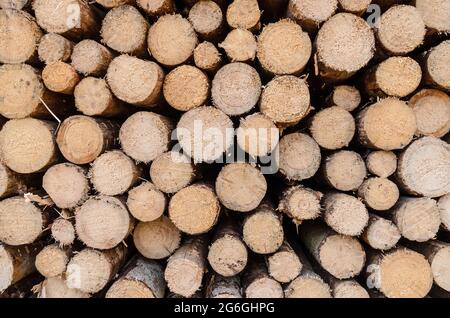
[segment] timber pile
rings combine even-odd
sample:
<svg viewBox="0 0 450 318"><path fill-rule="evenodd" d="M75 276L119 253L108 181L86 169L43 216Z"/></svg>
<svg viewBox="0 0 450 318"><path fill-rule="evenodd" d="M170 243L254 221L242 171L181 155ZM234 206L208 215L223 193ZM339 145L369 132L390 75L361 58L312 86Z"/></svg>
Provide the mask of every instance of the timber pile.
<svg viewBox="0 0 450 318"><path fill-rule="evenodd" d="M450 25L448 0L235 0L231 1L207 0L0 0L0 297L80 298L167 297L322 297L450 297ZM381 6L382 14L376 22L367 10L373 4Z"/></svg>

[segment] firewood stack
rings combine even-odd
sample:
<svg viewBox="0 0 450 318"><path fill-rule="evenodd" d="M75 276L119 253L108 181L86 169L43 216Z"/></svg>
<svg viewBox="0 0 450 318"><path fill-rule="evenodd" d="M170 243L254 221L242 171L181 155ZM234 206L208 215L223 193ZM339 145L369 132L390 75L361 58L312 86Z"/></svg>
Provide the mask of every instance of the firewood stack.
<svg viewBox="0 0 450 318"><path fill-rule="evenodd" d="M446 0L110 0L0 0L0 297L80 298L247 297L286 298L450 297L450 1Z"/></svg>

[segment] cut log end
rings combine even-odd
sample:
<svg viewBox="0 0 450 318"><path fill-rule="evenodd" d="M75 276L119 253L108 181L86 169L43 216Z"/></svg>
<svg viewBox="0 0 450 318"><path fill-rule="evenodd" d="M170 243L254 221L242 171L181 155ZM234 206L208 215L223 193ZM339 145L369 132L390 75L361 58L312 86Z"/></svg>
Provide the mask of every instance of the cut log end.
<svg viewBox="0 0 450 318"><path fill-rule="evenodd" d="M253 281L252 283L248 285L245 291L246 298L284 298L284 295L282 287L279 282L269 277L263 277Z"/></svg>
<svg viewBox="0 0 450 318"><path fill-rule="evenodd" d="M81 79L76 70L73 66L64 62L60 61L56 61L56 62L46 65L42 72L42 78L45 85L48 89L54 92L72 95L75 87Z"/></svg>
<svg viewBox="0 0 450 318"><path fill-rule="evenodd" d="M241 29L235 29L230 31L223 42L218 45L220 48L224 49L228 58L232 62L250 62L254 60L256 56L257 47L257 43L254 35L250 31Z"/></svg>
<svg viewBox="0 0 450 318"><path fill-rule="evenodd" d="M59 243L60 245L64 246L68 246L72 245L75 240L75 230L74 226L71 221L62 217L57 219L52 223L51 230L51 234L55 241Z"/></svg>
<svg viewBox="0 0 450 318"><path fill-rule="evenodd" d="M353 111L360 105L361 101L361 95L358 89L352 86L345 85L335 86L330 100L332 105L329 106L335 105L343 108L349 112Z"/></svg>
<svg viewBox="0 0 450 318"><path fill-rule="evenodd" d="M244 269L247 263L247 249L243 242L236 236L226 234L219 238L212 243L209 249L208 260L211 266L218 274L228 277L236 275Z"/></svg>
<svg viewBox="0 0 450 318"><path fill-rule="evenodd" d="M428 55L424 64L425 68L425 81L432 85L442 89L448 92L450 91L450 76L448 71L448 67L450 58L450 40L448 40L443 42L431 50Z"/></svg>
<svg viewBox="0 0 450 318"><path fill-rule="evenodd" d="M372 214L370 216L368 225L364 231L362 235L362 239L369 245L374 249L383 250L388 250L392 248L397 244L401 237L400 232L395 224L389 220L380 217Z"/></svg>
<svg viewBox="0 0 450 318"><path fill-rule="evenodd" d="M366 157L366 165L369 172L377 176L382 178L386 178L392 175L396 171L397 167L397 156L391 151L373 151Z"/></svg>
<svg viewBox="0 0 450 318"><path fill-rule="evenodd" d="M105 74L108 67L113 57L111 52L107 48L93 40L84 40L75 45L71 58L73 67L80 73L85 75L102 76Z"/></svg>
<svg viewBox="0 0 450 318"><path fill-rule="evenodd" d="M173 0L137 0L137 5L141 8L148 14L151 16L160 16L166 14L173 13L175 10L175 5Z"/></svg>
<svg viewBox="0 0 450 318"><path fill-rule="evenodd" d="M258 3L256 0L234 0L228 7L226 14L227 22L230 27L235 28L248 29L252 31L257 31L260 27L260 17L261 15Z"/></svg>
<svg viewBox="0 0 450 318"><path fill-rule="evenodd" d="M387 179L383 178L378 178L376 177L365 180L358 190L358 195L364 202L367 206L375 210L380 211L385 211L393 207L397 201L399 197L399 191L397 185L393 182Z"/></svg>
<svg viewBox="0 0 450 318"><path fill-rule="evenodd" d="M63 278L59 277L50 277L52 278L47 278L41 283L39 292L37 296L39 298L59 298L57 299L66 298L91 298L90 294L81 291L77 289L68 288L66 282Z"/></svg>
<svg viewBox="0 0 450 318"><path fill-rule="evenodd" d="M268 272L270 276L276 280L281 283L289 283L299 275L304 265L301 263L299 258L291 247L286 243L284 243L277 252L271 255L267 258L267 262Z"/></svg>
<svg viewBox="0 0 450 318"><path fill-rule="evenodd" d="M48 33L43 36L40 41L38 48L38 53L40 60L46 64L50 64L59 61L67 62L71 57L72 51L74 46L73 42L58 34L54 33Z"/></svg>
<svg viewBox="0 0 450 318"><path fill-rule="evenodd" d="M132 189L128 192L127 205L130 212L134 217L140 221L144 222L148 222L153 221L159 218L164 212L167 205L167 200L164 194L155 187L152 183L148 182L144 182L136 187Z"/></svg>
<svg viewBox="0 0 450 318"><path fill-rule="evenodd" d="M223 23L223 16L222 11L218 4L213 1L210 0L206 1L199 1L193 5L189 12L188 19L192 25L194 29L202 38L210 40L214 40L220 34Z"/></svg>
<svg viewBox="0 0 450 318"><path fill-rule="evenodd" d="M201 69L207 72L212 73L218 70L220 66L221 62L221 56L217 48L211 43L206 41L201 43L195 48L194 53L194 61L196 66Z"/></svg>
<svg viewBox="0 0 450 318"><path fill-rule="evenodd" d="M311 273L307 273L299 276L290 283L286 288L285 292L286 298L332 298L330 289L329 285L324 282L317 274Z"/></svg>
<svg viewBox="0 0 450 318"><path fill-rule="evenodd" d="M438 205L440 212L441 217L442 225L447 231L450 231L450 194L449 194L442 196L438 201Z"/></svg>
<svg viewBox="0 0 450 318"><path fill-rule="evenodd" d="M339 7L344 11L358 15L363 15L361 14L365 13L372 1L370 0L339 0Z"/></svg>
<svg viewBox="0 0 450 318"><path fill-rule="evenodd" d="M450 9L450 5L447 1L437 0L415 0L415 7L419 12L424 22L427 27L435 32L450 32L450 22L446 14Z"/></svg>
<svg viewBox="0 0 450 318"><path fill-rule="evenodd" d="M287 11L287 15L297 21L303 28L309 32L313 33L318 29L320 25L334 15L338 7L338 0L321 0L317 1L305 0L290 0L288 6Z"/></svg>
<svg viewBox="0 0 450 318"><path fill-rule="evenodd" d="M359 298L370 298L368 292L359 284L356 281L352 280L347 280L335 285L333 289L333 297L336 298L345 298L347 299L352 298L350 299Z"/></svg>
<svg viewBox="0 0 450 318"><path fill-rule="evenodd" d="M45 247L37 254L35 262L36 269L38 270L40 274L47 278L59 276L65 272L68 261L69 261L68 252L64 250L57 245L53 244Z"/></svg>
<svg viewBox="0 0 450 318"><path fill-rule="evenodd" d="M337 190L344 191L348 191L357 190L363 182L367 174L366 168L363 158L357 153L352 151L342 150L327 157L323 167L323 174L326 182Z"/></svg>
<svg viewBox="0 0 450 318"><path fill-rule="evenodd" d="M321 203L322 193L315 191L311 189L300 186L294 186L284 191L278 209L286 214L293 219L294 223L299 224L304 220L310 220L315 219L319 217L321 213Z"/></svg>

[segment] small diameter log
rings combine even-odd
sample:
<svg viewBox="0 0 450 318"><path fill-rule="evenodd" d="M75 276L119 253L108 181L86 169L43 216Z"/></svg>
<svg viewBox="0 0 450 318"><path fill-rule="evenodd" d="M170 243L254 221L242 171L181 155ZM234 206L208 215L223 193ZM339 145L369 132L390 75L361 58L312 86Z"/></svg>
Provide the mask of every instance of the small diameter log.
<svg viewBox="0 0 450 318"><path fill-rule="evenodd" d="M195 65L199 68L209 73L215 73L219 68L222 62L221 55L216 47L211 43L206 41L199 44L195 49L193 54L194 58Z"/></svg>
<svg viewBox="0 0 450 318"><path fill-rule="evenodd" d="M246 298L284 298L283 290L281 284L274 279L270 277L265 263L263 258L257 257L253 257L249 265L244 273L242 277L242 285L244 293Z"/></svg>
<svg viewBox="0 0 450 318"><path fill-rule="evenodd" d="M121 55L113 60L109 66L106 79L111 90L117 98L125 102L135 105L149 108L155 106L160 102L162 95L162 89L164 74L163 69L155 62L143 60L127 55Z"/></svg>
<svg viewBox="0 0 450 318"><path fill-rule="evenodd" d="M205 104L209 96L210 85L208 77L199 69L193 66L187 65L183 65L176 68L169 73L167 75L164 80L163 89L164 97L168 104L174 108L181 111L186 111Z"/></svg>
<svg viewBox="0 0 450 318"><path fill-rule="evenodd" d="M311 111L310 100L310 92L306 80L293 76L281 76L273 79L265 86L260 98L260 111L274 121L277 125L282 127L295 125Z"/></svg>
<svg viewBox="0 0 450 318"><path fill-rule="evenodd" d="M415 0L415 7L419 12L426 26L430 31L431 33L444 32L450 32L450 20L447 15L450 9L450 5L447 1L439 0Z"/></svg>
<svg viewBox="0 0 450 318"><path fill-rule="evenodd" d="M116 117L127 113L127 107L113 95L106 81L102 79L91 77L86 77L79 82L74 91L75 103L76 108L82 113L87 116Z"/></svg>
<svg viewBox="0 0 450 318"><path fill-rule="evenodd" d="M279 169L281 174L289 180L294 180L299 181L310 178L315 175L319 168L320 167L321 157L320 149L317 143L308 135L301 133L292 133L282 137L279 143Z"/></svg>
<svg viewBox="0 0 450 318"><path fill-rule="evenodd" d="M40 60L46 64L50 64L58 61L67 62L71 57L74 44L73 42L58 34L54 33L46 33L41 39L38 48L38 55Z"/></svg>
<svg viewBox="0 0 450 318"><path fill-rule="evenodd" d="M320 276L311 270L306 270L304 269L301 274L297 277L285 287L284 293L286 298L332 298L330 287Z"/></svg>
<svg viewBox="0 0 450 318"><path fill-rule="evenodd" d="M360 105L361 101L361 95L358 89L352 86L344 85L340 85L334 87L333 91L327 99L327 106L333 106L335 105L341 107L349 112L353 111Z"/></svg>
<svg viewBox="0 0 450 318"><path fill-rule="evenodd" d="M265 195L267 190L267 183L265 178L259 169L247 163L231 163L222 168L216 180L215 186L218 198L223 205L230 210L242 212L247 212L252 210L259 206Z"/></svg>
<svg viewBox="0 0 450 318"><path fill-rule="evenodd" d="M408 105L413 109L416 116L417 126L416 136L432 136L440 138L447 134L450 130L450 98L448 95L441 91L433 89L423 89L413 96L409 101Z"/></svg>
<svg viewBox="0 0 450 318"><path fill-rule="evenodd" d="M293 220L294 223L301 224L305 220L310 220L318 218L321 213L321 199L323 195L321 192L313 190L300 185L290 187L283 192L279 203L278 210L284 213Z"/></svg>
<svg viewBox="0 0 450 318"><path fill-rule="evenodd" d="M188 20L192 25L197 34L203 39L213 41L217 39L221 34L223 30L224 22L222 11L219 5L215 2L211 0L207 0L205 1L199 1L193 5L189 12Z"/></svg>
<svg viewBox="0 0 450 318"><path fill-rule="evenodd" d="M0 48L0 63L7 63L14 64L18 63L31 62L35 61L37 56L36 51L37 46L43 34L41 30L31 15L23 11L9 9L0 10L0 28L2 31L0 34L0 41L2 44Z"/></svg>
<svg viewBox="0 0 450 318"><path fill-rule="evenodd" d="M206 286L206 298L217 298L221 299L226 298L242 298L241 285L239 276L225 277L212 273Z"/></svg>
<svg viewBox="0 0 450 318"><path fill-rule="evenodd" d="M355 238L338 234L323 224L317 223L301 224L300 231L300 239L319 264L328 272L335 277L339 279L345 279L357 276L363 268L366 258L365 252L359 241Z"/></svg>
<svg viewBox="0 0 450 318"><path fill-rule="evenodd" d="M216 273L225 277L229 277L237 275L244 269L247 264L248 255L246 246L242 240L238 225L230 218L226 218L220 222L218 227L211 241L207 258L211 266Z"/></svg>
<svg viewBox="0 0 450 318"><path fill-rule="evenodd" d="M414 6L404 5L395 5L382 14L376 27L376 33L378 42L384 52L389 55L405 55L413 51L423 43L426 32L425 24L418 10Z"/></svg>
<svg viewBox="0 0 450 318"><path fill-rule="evenodd" d="M367 282L368 289L376 289L383 293L387 298L422 298L426 296L432 287L433 279L431 268L424 256L411 250L404 248L398 248L386 253L382 252L374 252L368 259L366 270Z"/></svg>
<svg viewBox="0 0 450 318"><path fill-rule="evenodd" d="M0 244L0 294L10 286L36 271L34 264L36 256L43 247L43 243L39 242L31 245L25 245L17 247Z"/></svg>
<svg viewBox="0 0 450 318"><path fill-rule="evenodd" d="M195 184L184 188L175 194L170 200L168 210L170 218L177 228L186 233L192 235L202 234L208 232L216 223L218 219L220 211L220 203L215 193L212 188L204 184Z"/></svg>
<svg viewBox="0 0 450 318"><path fill-rule="evenodd" d="M360 155L353 151L341 150L327 157L323 165L323 177L327 184L340 191L350 191L357 190L363 182L367 174L366 167L364 161Z"/></svg>
<svg viewBox="0 0 450 318"><path fill-rule="evenodd" d="M133 234L133 240L138 251L145 257L151 259L162 259L171 255L180 245L181 236L179 231L167 216L163 216L158 219L150 222L140 222L136 227Z"/></svg>
<svg viewBox="0 0 450 318"><path fill-rule="evenodd" d="M112 53L105 47L97 42L92 40L84 40L75 45L71 58L72 62L72 66L80 73L86 76L88 75L97 76L104 76L113 57Z"/></svg>
<svg viewBox="0 0 450 318"><path fill-rule="evenodd" d="M450 77L449 73L450 49L450 40L444 41L443 42L429 51L426 55L422 64L424 72L424 79L427 84L431 85L444 90L450 93Z"/></svg>
<svg viewBox="0 0 450 318"><path fill-rule="evenodd" d="M425 242L435 237L439 229L441 223L440 214L436 201L432 199L423 197L423 198L402 197L396 205L391 211L392 215L392 220L398 227L402 236L411 241L421 242Z"/></svg>
<svg viewBox="0 0 450 318"><path fill-rule="evenodd" d="M127 265L128 267L118 280L116 280L108 290L106 294L105 298L163 298L165 294L166 284L164 280L164 274L162 266L154 260L148 260L139 257L133 260L131 264Z"/></svg>
<svg viewBox="0 0 450 318"><path fill-rule="evenodd" d="M148 49L151 55L160 63L166 66L175 66L186 62L192 55L194 50L198 43L197 36L194 29L189 21L178 14L174 15L165 15L160 17L150 28L148 34Z"/></svg>
<svg viewBox="0 0 450 318"><path fill-rule="evenodd" d="M24 174L42 171L58 161L57 148L55 143L54 130L57 124L32 118L9 120L3 127L0 132L0 151L2 155L2 161L13 171Z"/></svg>
<svg viewBox="0 0 450 318"><path fill-rule="evenodd" d="M70 254L70 250L68 249L65 250L58 246L58 244L46 245L37 255L35 262L35 266L38 272L42 275L47 278L59 276L65 272L67 265L69 261Z"/></svg>
<svg viewBox="0 0 450 318"><path fill-rule="evenodd" d="M375 48L375 38L372 30L368 24L361 18L355 15L348 13L338 13L328 20L319 31L316 40L317 52L316 59L318 66L320 76L332 80L346 80L359 70L367 65L373 56Z"/></svg>
<svg viewBox="0 0 450 318"><path fill-rule="evenodd" d="M3 198L15 195L17 194L26 193L28 188L31 184L30 183L34 182L34 178L30 176L19 174L15 172L10 169L4 164L0 162L0 198Z"/></svg>
<svg viewBox="0 0 450 318"><path fill-rule="evenodd" d="M104 250L113 248L122 242L129 234L133 227L133 220L130 216L126 207L118 198L106 196L96 196L89 199L80 207L75 210L75 225L77 234L79 239L88 246L94 248Z"/></svg>
<svg viewBox="0 0 450 318"><path fill-rule="evenodd" d="M29 4L30 0L0 0L0 8L3 9L13 9L20 10L22 9Z"/></svg>
<svg viewBox="0 0 450 318"><path fill-rule="evenodd" d="M402 149L411 142L417 129L416 118L413 110L404 102L398 99L389 97L381 100L361 111L357 117L357 124L359 135L359 140L362 145L370 148L382 150L389 150Z"/></svg>
<svg viewBox="0 0 450 318"><path fill-rule="evenodd" d="M68 264L66 274L66 283L68 288L78 289L79 290L86 293L96 293L103 289L116 275L126 260L127 249L123 243L113 249L102 251L86 248L75 254Z"/></svg>
<svg viewBox="0 0 450 318"><path fill-rule="evenodd" d="M148 222L153 221L159 218L164 212L167 205L167 200L164 194L155 187L155 185L150 182L143 182L138 186L128 191L127 205L130 212L133 216L140 221L144 222Z"/></svg>
<svg viewBox="0 0 450 318"><path fill-rule="evenodd" d="M153 160L163 153L167 151L169 147L172 128L172 124L168 118L152 112L138 112L127 118L120 128L119 138L123 151L130 157L139 162L147 163Z"/></svg>
<svg viewBox="0 0 450 318"><path fill-rule="evenodd" d="M276 75L289 75L287 74L300 75L303 71L311 56L312 50L312 46L311 41L307 33L302 31L302 28L294 22L288 19L284 19L277 22L269 24L264 27L258 38L258 42L257 57L263 68L266 72Z"/></svg>
<svg viewBox="0 0 450 318"><path fill-rule="evenodd" d="M332 291L333 298L342 298L346 299L363 298L370 298L369 294L366 289L365 289L355 280L340 280L334 279L330 284Z"/></svg>
<svg viewBox="0 0 450 318"><path fill-rule="evenodd" d="M368 171L372 174L382 178L386 178L392 175L396 171L397 167L397 156L391 151L373 151L369 153L366 159L366 164Z"/></svg>
<svg viewBox="0 0 450 318"><path fill-rule="evenodd" d="M231 28L235 28L246 29L255 32L259 30L261 26L260 20L261 14L257 0L234 0L228 7L226 13L226 19L228 24Z"/></svg>
<svg viewBox="0 0 450 318"><path fill-rule="evenodd" d="M63 278L59 277L50 277L52 278L47 278L40 284L38 293L37 298L59 298L57 299L66 298L72 298L70 299L79 298L90 298L91 296L87 293L81 291L77 289L68 288L66 282Z"/></svg>
<svg viewBox="0 0 450 318"><path fill-rule="evenodd" d="M55 204L60 208L66 209L73 208L87 200L90 187L87 176L87 172L86 169L70 163L61 163L53 166L48 169L44 175L42 181L42 186Z"/></svg>
<svg viewBox="0 0 450 318"><path fill-rule="evenodd" d="M401 153L398 161L397 178L401 187L406 191L412 194L430 197L438 197L446 194L450 192L450 147L449 143L434 137L423 137L413 142L406 150Z"/></svg>
<svg viewBox="0 0 450 318"><path fill-rule="evenodd" d="M361 234L361 239L371 247L378 250L388 250L392 248L397 244L401 237L401 233L395 224L391 221L378 216L374 214L370 214L369 218L369 222L362 235Z"/></svg>
<svg viewBox="0 0 450 318"><path fill-rule="evenodd" d="M149 15L154 17L172 13L175 11L175 5L173 0L136 0L137 5Z"/></svg>
<svg viewBox="0 0 450 318"><path fill-rule="evenodd" d="M268 270L269 275L276 280L281 283L289 283L299 275L300 275L303 265L300 260L298 256L286 240L281 247L273 254L266 257L266 262Z"/></svg>
<svg viewBox="0 0 450 318"><path fill-rule="evenodd" d="M364 181L358 190L358 195L368 207L374 210L379 211L384 211L388 210L393 207L399 198L399 190L396 184L388 179L376 177L372 177Z"/></svg>
<svg viewBox="0 0 450 318"><path fill-rule="evenodd" d="M282 225L282 218L280 214L274 211L270 204L266 203L263 203L251 214L244 219L243 226L243 240L252 251L259 254L270 254L276 252L284 242L284 231Z"/></svg>
<svg viewBox="0 0 450 318"><path fill-rule="evenodd" d="M112 8L128 4L133 5L135 2L135 0L95 0L95 2L99 4L108 9L112 9Z"/></svg>
<svg viewBox="0 0 450 318"><path fill-rule="evenodd" d="M365 89L368 95L373 96L385 97L389 96L400 97L404 97L414 92L418 87L422 78L422 72L419 64L413 59L409 57L391 57L369 70L365 75L364 80Z"/></svg>
<svg viewBox="0 0 450 318"><path fill-rule="evenodd" d="M338 5L340 10L343 11L355 14L360 16L364 14L367 10L372 1L373 0L339 0L339 1Z"/></svg>
<svg viewBox="0 0 450 318"><path fill-rule="evenodd" d="M92 162L102 153L117 144L118 124L108 120L98 119L87 116L79 115L75 115L64 120L59 129L57 134L56 141L63 156L69 161L76 164L86 164Z"/></svg>
<svg viewBox="0 0 450 318"><path fill-rule="evenodd" d="M165 271L165 278L167 285L171 292L178 294L184 297L191 297L201 286L204 273L206 270L206 253L207 245L206 238L200 236L188 240L168 259Z"/></svg>
<svg viewBox="0 0 450 318"><path fill-rule="evenodd" d="M193 182L196 176L196 169L190 158L176 151L169 151L160 155L155 159L153 161L150 167L150 176L153 183L159 190L165 193L175 193Z"/></svg>
<svg viewBox="0 0 450 318"><path fill-rule="evenodd" d="M46 65L42 72L42 78L45 85L49 90L58 93L72 95L75 87L81 79L75 68L71 65L61 61L57 61L50 64Z"/></svg>
<svg viewBox="0 0 450 318"><path fill-rule="evenodd" d="M224 50L228 58L231 62L250 62L254 60L256 56L257 48L257 44L255 36L251 32L247 30L239 29L234 29L229 32L224 41L217 45Z"/></svg>
<svg viewBox="0 0 450 318"><path fill-rule="evenodd" d="M305 30L312 33L317 31L320 25L334 15L338 7L338 0L290 0L288 5L287 12L287 16L293 19Z"/></svg>
<svg viewBox="0 0 450 318"><path fill-rule="evenodd" d="M123 54L138 55L136 56L144 55L147 47L146 38L149 27L149 24L136 8L130 5L124 5L113 8L108 12L103 20L101 31L102 42L106 44L109 47Z"/></svg>
<svg viewBox="0 0 450 318"><path fill-rule="evenodd" d="M111 196L120 195L126 192L139 181L143 171L132 159L119 150L112 150L114 151L107 152L99 156L92 164L89 174L90 180L94 188L98 193Z"/></svg>
<svg viewBox="0 0 450 318"><path fill-rule="evenodd" d="M233 116L245 114L255 107L258 102L261 92L261 80L257 71L252 67L244 63L237 62L225 65L217 72L212 82L212 89L211 94L213 104L227 115Z"/></svg>
<svg viewBox="0 0 450 318"><path fill-rule="evenodd" d="M192 158L194 163L205 162L211 162L221 158L224 152L228 150L233 145L234 139L234 132L233 123L225 113L215 107L209 106L202 106L193 109L182 115L178 123L176 132L178 140L185 154Z"/></svg>
<svg viewBox="0 0 450 318"><path fill-rule="evenodd" d="M51 226L51 235L54 240L62 246L69 246L73 244L75 240L75 228L69 216L67 217L60 217L54 220Z"/></svg>
<svg viewBox="0 0 450 318"><path fill-rule="evenodd" d="M355 121L352 115L346 110L338 106L333 106L324 109L314 115L311 121L309 129L310 129L311 135L320 146L328 150L335 150L348 146L355 133Z"/></svg>
<svg viewBox="0 0 450 318"><path fill-rule="evenodd" d="M442 224L443 229L450 231L450 194L447 194L443 196L438 200L438 206L440 213Z"/></svg>

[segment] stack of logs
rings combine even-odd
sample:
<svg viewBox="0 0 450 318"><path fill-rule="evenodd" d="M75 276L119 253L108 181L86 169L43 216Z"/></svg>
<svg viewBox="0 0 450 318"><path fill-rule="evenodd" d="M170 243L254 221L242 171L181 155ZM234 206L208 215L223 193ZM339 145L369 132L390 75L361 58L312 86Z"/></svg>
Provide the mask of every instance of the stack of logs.
<svg viewBox="0 0 450 318"><path fill-rule="evenodd" d="M249 297L449 297L450 293L450 0L181 0L0 0L0 292L0 297ZM247 155L232 161L239 149Z"/></svg>

